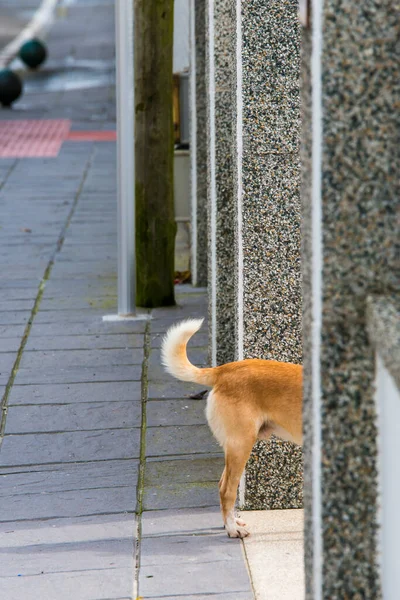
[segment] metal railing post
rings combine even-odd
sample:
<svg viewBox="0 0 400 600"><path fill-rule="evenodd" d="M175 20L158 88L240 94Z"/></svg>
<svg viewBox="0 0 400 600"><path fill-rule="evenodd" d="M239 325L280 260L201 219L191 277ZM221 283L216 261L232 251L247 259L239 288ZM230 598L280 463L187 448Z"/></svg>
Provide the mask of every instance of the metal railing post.
<svg viewBox="0 0 400 600"><path fill-rule="evenodd" d="M118 206L118 316L131 315L135 313L136 275L135 252L135 177L134 173L135 159L134 115L134 0L115 0L116 40L116 92L117 114L117 184Z"/></svg>

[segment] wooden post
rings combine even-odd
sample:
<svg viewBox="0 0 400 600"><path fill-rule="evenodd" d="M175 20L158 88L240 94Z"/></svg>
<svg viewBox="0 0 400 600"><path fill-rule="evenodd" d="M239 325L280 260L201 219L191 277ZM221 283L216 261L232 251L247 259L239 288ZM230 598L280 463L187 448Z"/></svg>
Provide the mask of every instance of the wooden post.
<svg viewBox="0 0 400 600"><path fill-rule="evenodd" d="M137 296L137 305L147 307L174 305L174 250L176 227L174 216L173 191L173 119L172 115L173 81L172 75L173 43L173 0L134 0L135 12L135 168L136 214Z"/></svg>

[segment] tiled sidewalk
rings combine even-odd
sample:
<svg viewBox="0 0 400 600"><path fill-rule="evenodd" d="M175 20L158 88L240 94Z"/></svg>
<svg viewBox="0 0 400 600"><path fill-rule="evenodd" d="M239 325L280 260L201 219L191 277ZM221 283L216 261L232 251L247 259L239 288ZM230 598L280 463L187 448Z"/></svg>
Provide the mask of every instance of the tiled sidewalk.
<svg viewBox="0 0 400 600"><path fill-rule="evenodd" d="M3 176L0 203L2 209L0 255L2 275L0 365L5 404L0 462L1 526L0 591L7 600L19 598L97 600L131 598L136 591L145 598L253 598L239 540L229 540L222 530L218 507L217 483L222 469L222 457L205 424L204 401L188 397L199 388L168 379L159 365L160 339L172 321L206 313L205 291L177 289L178 308L153 310L151 322L102 323L102 315L116 311L115 143L66 143L56 159L31 159L0 162ZM206 330L195 337L191 355L198 364L205 363Z"/></svg>
<svg viewBox="0 0 400 600"><path fill-rule="evenodd" d="M253 598L240 540L229 540L222 529L218 505L218 481L222 468L222 457L205 424L204 401L189 398L194 388L168 378L159 366L160 341L169 324L183 317L207 314L205 291L177 287L178 308L153 310L152 321L104 323L101 316L116 312L116 227L115 142L66 141L57 158L0 159L0 395L3 399L0 459L0 597L9 600L28 598L35 600L117 600L142 598L249 600ZM79 90L41 88L42 69L27 83L25 93L13 111L0 111L0 119L72 118L72 130L115 129L114 89L109 86ZM103 0L97 6L84 0L69 6L65 19L57 21L49 39L49 71L69 77L62 62L68 55L84 61L104 60L106 71L114 53L113 1ZM200 365L206 358L207 333L205 329L194 338L190 355Z"/></svg>

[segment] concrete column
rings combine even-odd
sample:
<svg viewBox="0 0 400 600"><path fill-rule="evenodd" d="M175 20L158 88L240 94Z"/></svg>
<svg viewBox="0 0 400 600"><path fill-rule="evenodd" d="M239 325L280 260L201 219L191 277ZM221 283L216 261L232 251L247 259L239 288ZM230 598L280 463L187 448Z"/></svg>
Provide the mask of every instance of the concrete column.
<svg viewBox="0 0 400 600"><path fill-rule="evenodd" d="M305 437L306 526L305 531L307 599L338 598L381 598L377 531L378 525L378 483L377 432L374 393L374 352L367 335L367 296L372 293L399 299L399 265L396 247L398 236L395 214L399 205L398 170L398 123L399 65L395 55L399 24L394 3L353 3L349 10L338 0L313 3L312 53L309 33L305 32L303 97L304 145L303 162L304 176L304 299L305 397L304 423Z"/></svg>
<svg viewBox="0 0 400 600"><path fill-rule="evenodd" d="M235 119L233 97L235 93L233 73L234 65L232 58L236 50L235 43L236 25L232 0L207 0L207 9L206 14L208 39L206 57L208 104L207 136L209 141L208 170L208 207L209 221L208 244L209 318L210 344L210 356L213 366L233 361L235 357L235 335L234 319L235 305L234 274L237 269L237 256L234 250L235 209L233 175L233 155L236 150L233 135L233 123Z"/></svg>
<svg viewBox="0 0 400 600"><path fill-rule="evenodd" d="M235 280L236 350L238 359L255 357L298 363L302 361L300 240L299 151L300 123L299 100L299 43L298 4L296 0L248 0L236 3L236 35L235 70L237 124L236 128L235 187L236 219L235 253L239 257ZM259 442L256 446L246 469L245 486L240 498L247 508L293 508L302 506L302 453L299 447L274 439L269 443Z"/></svg>
<svg viewBox="0 0 400 600"><path fill-rule="evenodd" d="M191 47L190 51L191 57L191 99L190 103L191 129L191 162L192 234L191 260L192 282L194 286L205 286L207 282L207 218L208 138L206 134L207 112L207 91L205 58L206 54L206 0L191 0L190 11Z"/></svg>

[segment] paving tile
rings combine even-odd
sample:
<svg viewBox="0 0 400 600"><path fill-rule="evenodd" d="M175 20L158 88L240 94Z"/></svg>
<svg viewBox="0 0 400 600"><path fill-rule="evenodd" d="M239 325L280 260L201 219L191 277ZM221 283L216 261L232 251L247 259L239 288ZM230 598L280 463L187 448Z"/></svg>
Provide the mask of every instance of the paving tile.
<svg viewBox="0 0 400 600"><path fill-rule="evenodd" d="M250 590L246 592L238 592L228 593L224 592L213 594L214 593L198 594L193 594L185 595L185 600L254 600L253 592ZM176 596L164 596L166 595L158 596L160 595L155 596L147 596L145 600L175 600Z"/></svg>
<svg viewBox="0 0 400 600"><path fill-rule="evenodd" d="M91 367L121 365L137 365L143 362L144 353L142 348L133 349L127 348L125 349L110 349L76 350L40 351L33 352L25 351L20 364L20 368L35 369L39 369L44 365L48 368L58 369L61 365L63 368L79 366ZM0 366L1 364L1 353L0 355Z"/></svg>
<svg viewBox="0 0 400 600"><path fill-rule="evenodd" d="M129 512L133 513L136 507L136 494L135 485L129 486L106 488L94 488L62 492L17 495L8 498L8 502L2 503L5 505L0 518L2 522L15 522L23 520L42 519L73 517L98 514L113 514Z"/></svg>
<svg viewBox="0 0 400 600"><path fill-rule="evenodd" d="M16 352L18 351L21 344L21 338L16 337L14 338L2 338L0 341L0 351L1 353L6 352L6 353L11 352Z"/></svg>
<svg viewBox="0 0 400 600"><path fill-rule="evenodd" d="M141 334L126 334L112 335L114 334L102 335L70 335L51 337L52 336L34 337L29 337L25 349L26 351L39 350L82 350L105 349L125 349L138 348L142 349L144 344L144 336ZM6 340L0 341L0 352L3 346L7 347ZM9 346L13 347L10 342Z"/></svg>
<svg viewBox="0 0 400 600"><path fill-rule="evenodd" d="M22 572L24 577L31 575L39 575L43 573L63 573L68 574L75 571L102 570L112 568L131 568L133 549L133 540L128 537L122 539L86 541L71 541L67 543L51 544L36 544L32 546L27 546L8 548L0 547L0 577L12 578L17 576Z"/></svg>
<svg viewBox="0 0 400 600"><path fill-rule="evenodd" d="M102 316L105 311L99 308L88 308L79 310L72 309L72 310L65 309L55 310L40 310L35 317L35 324L46 324L57 323L64 324L64 328L68 323L86 323L88 326L97 322L101 323Z"/></svg>
<svg viewBox="0 0 400 600"><path fill-rule="evenodd" d="M7 300L2 297L0 304L0 312L7 311L18 311L22 310L31 312L34 304L34 299L13 299ZM9 248L8 253L9 255Z"/></svg>
<svg viewBox="0 0 400 600"><path fill-rule="evenodd" d="M10 374L15 362L17 356L17 352L4 353L0 352L0 374L5 374L9 375Z"/></svg>
<svg viewBox="0 0 400 600"><path fill-rule="evenodd" d="M140 449L140 429L121 429L117 430L30 434L5 436L2 444L1 459L2 466L25 465L33 465L51 463L114 459L119 458L138 458Z"/></svg>
<svg viewBox="0 0 400 600"><path fill-rule="evenodd" d="M151 400L147 402L146 417L147 427L175 425L196 425L205 423L205 415L206 399L197 400L183 399L169 400L165 399L163 400Z"/></svg>
<svg viewBox="0 0 400 600"><path fill-rule="evenodd" d="M139 581L139 593L146 598L154 596L170 596L175 597L192 595L218 593L223 594L245 592L250 592L250 584L244 562L227 560L216 563L205 562L201 563L192 563L188 561L180 564L174 569L169 569L167 578L165 574L166 570L164 565L141 567Z"/></svg>
<svg viewBox="0 0 400 600"><path fill-rule="evenodd" d="M30 336L52 336L65 335L68 331L68 335L99 335L128 333L144 333L146 326L146 321L139 320L137 321L115 322L103 322L99 318L89 323L88 322L74 323L72 322L67 325L61 322L47 323L39 323L35 320L31 331ZM106 310L104 314L109 314Z"/></svg>
<svg viewBox="0 0 400 600"><path fill-rule="evenodd" d="M14 385L11 389L8 406L22 404L34 404L88 402L93 401L104 402L127 401L140 401L141 397L141 383L137 381L132 381L126 382L117 381L113 382L84 383L40 385Z"/></svg>
<svg viewBox="0 0 400 600"><path fill-rule="evenodd" d="M185 382L174 380L166 382L150 382L148 388L148 399L159 399L166 398L170 399L186 397L196 394L204 390L204 387L194 383Z"/></svg>
<svg viewBox="0 0 400 600"><path fill-rule="evenodd" d="M26 311L20 310L22 311L0 311L0 325L26 325L30 317L31 313L30 311Z"/></svg>
<svg viewBox="0 0 400 600"><path fill-rule="evenodd" d="M0 579L0 589L7 589L7 600L20 600L29 594L29 598L42 599L72 600L72 598L82 600L118 600L131 599L132 579L132 568L117 568L113 566L107 569L101 570L97 569L71 572L66 577L65 573L42 573L30 576L8 577Z"/></svg>
<svg viewBox="0 0 400 600"><path fill-rule="evenodd" d="M43 521L37 520L15 521L10 528L10 523L0 523L0 545L12 548L18 548L24 546L34 546L41 543L51 545L66 544L73 542L103 541L107 539L125 539L132 533L132 515L121 513L73 517L67 517Z"/></svg>
<svg viewBox="0 0 400 600"><path fill-rule="evenodd" d="M209 482L218 483L222 473L224 465L223 453L219 455L212 455L200 458L196 456L186 457L185 459L161 460L147 460L145 470L145 486L166 486L170 484L191 483L200 483Z"/></svg>
<svg viewBox="0 0 400 600"><path fill-rule="evenodd" d="M141 365L132 365L128 366L119 366L69 367L47 368L42 366L42 369L19 369L16 378L16 384L20 385L25 384L43 384L91 382L132 381L140 381L142 374L142 369Z"/></svg>
<svg viewBox="0 0 400 600"><path fill-rule="evenodd" d="M161 510L166 510L183 508L212 507L219 506L218 486L217 482L201 482L199 483L171 483L158 486L151 486L145 487L143 495L143 509L146 511Z"/></svg>
<svg viewBox="0 0 400 600"><path fill-rule="evenodd" d="M20 340L23 337L25 329L25 325L0 325L0 346L2 347L3 342L6 338L10 338L15 339L17 336Z"/></svg>
<svg viewBox="0 0 400 600"><path fill-rule="evenodd" d="M24 467L0 467L0 497L8 497L17 495L49 493L71 491L84 489L97 488L135 486L137 480L138 464L136 459L127 459L123 460L111 460L80 463L65 463L46 465L34 465L28 468Z"/></svg>
<svg viewBox="0 0 400 600"><path fill-rule="evenodd" d="M141 548L141 567L165 565L173 565L222 562L227 561L243 561L240 544L229 538L224 531L220 527L220 531L212 534L204 535L197 535L190 533L179 535L146 537L142 539Z"/></svg>
<svg viewBox="0 0 400 600"><path fill-rule="evenodd" d="M73 431L97 429L109 429L133 427L140 427L141 419L141 407L139 403L125 402L98 402L94 403L54 404L30 406L9 406L6 423L6 434L67 431Z"/></svg>
<svg viewBox="0 0 400 600"><path fill-rule="evenodd" d="M146 456L162 456L182 454L191 454L211 452L217 452L221 449L214 439L207 425L199 425L195 426L177 426L155 427L148 427L146 434Z"/></svg>
<svg viewBox="0 0 400 600"><path fill-rule="evenodd" d="M208 507L206 508L183 508L168 510L156 510L148 512L144 512L142 516L142 536L146 537L150 536L179 535L183 534L204 535L219 533L222 529L222 521L219 507Z"/></svg>

